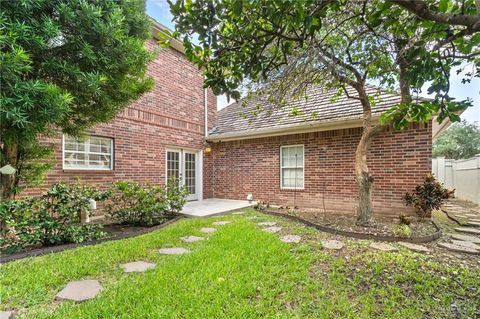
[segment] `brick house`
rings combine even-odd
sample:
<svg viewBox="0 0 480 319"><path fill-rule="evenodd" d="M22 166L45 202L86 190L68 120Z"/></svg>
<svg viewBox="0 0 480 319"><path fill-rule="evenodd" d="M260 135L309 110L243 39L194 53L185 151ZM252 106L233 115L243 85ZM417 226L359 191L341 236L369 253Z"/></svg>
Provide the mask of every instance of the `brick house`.
<svg viewBox="0 0 480 319"><path fill-rule="evenodd" d="M343 96L332 101L333 91L323 91L319 86L307 90L308 99L289 101L289 107L279 108L271 104L264 98L257 97L246 103L236 102L219 111L216 127L207 137L212 149L210 156L204 161L211 167L206 181L213 197L222 198L245 199L250 192L255 199L270 201L275 204L292 206L325 208L329 211L353 213L357 202L357 187L354 177L355 150L361 136L362 110L360 102ZM441 128L431 122L427 124L415 124L403 131L388 130L377 137L371 145L368 160L370 169L375 179L372 201L375 212L384 215L396 215L400 212L411 211L403 205L402 196L420 182L431 169L432 131L436 136ZM382 91L374 87L368 87L367 93L378 96L379 101L373 110L373 118L378 119L381 113L400 101L400 96ZM298 115L291 116L292 107L296 108ZM350 95L356 94L351 90Z"/></svg>
<svg viewBox="0 0 480 319"><path fill-rule="evenodd" d="M356 204L357 190L354 178L354 153L361 134L361 106L358 101L340 97L334 103L331 99L333 92L325 92L318 88L308 89L309 100L290 101L300 115L290 116L291 107L278 108L258 97L247 103L238 101L217 112L216 98L211 91L203 89L203 75L195 66L186 60L181 43L173 40L170 48L162 49L147 71L156 80L154 89L129 106L110 123L97 126L88 131L90 137L83 141L77 141L67 136L61 136L45 141L55 146L56 166L47 176L45 187L57 181L73 182L79 179L83 182L105 187L118 180L134 180L143 183L164 184L170 176L181 176L190 193L189 200L200 200L207 198L246 199L249 193L255 200L267 200L274 204L305 207L326 207L328 211L353 212ZM413 125L405 131L385 131L372 142L369 158L370 168L375 178L373 200L375 213L396 214L407 210L402 201L404 193L412 189L431 169L431 152L432 136L437 134L447 126L438 127L431 123ZM398 95L381 92L371 86L368 93L380 93L381 100L374 109L374 117L378 118L382 112L401 100ZM23 195L36 195L44 189L27 189ZM153 29L154 36L163 27L155 22ZM152 50L157 45L154 37L148 44ZM254 117L258 104L262 105L263 111Z"/></svg>
<svg viewBox="0 0 480 319"><path fill-rule="evenodd" d="M163 26L155 22L152 31L153 37L147 44L150 49L158 49L158 54L148 67L148 74L154 78L155 82L154 88L126 108L110 123L96 126L88 131L89 138L79 141L62 135L46 140L45 143L53 145L55 152L55 166L47 175L44 187L26 189L21 196L37 195L50 185L57 181L74 182L78 180L101 187L108 187L112 182L122 180L133 180L143 183L164 184L169 176L181 174L190 193L189 200L203 199L202 163L205 135L213 126L216 120L217 107L216 98L211 91L203 90L203 76L200 70L187 60L183 53L183 48L180 42L172 41L170 48L160 48L155 37Z"/></svg>

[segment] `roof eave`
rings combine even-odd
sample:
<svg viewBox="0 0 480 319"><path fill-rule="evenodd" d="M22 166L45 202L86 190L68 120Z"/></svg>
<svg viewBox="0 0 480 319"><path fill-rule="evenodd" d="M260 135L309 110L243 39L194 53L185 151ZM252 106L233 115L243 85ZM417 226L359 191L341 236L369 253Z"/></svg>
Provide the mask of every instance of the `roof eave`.
<svg viewBox="0 0 480 319"><path fill-rule="evenodd" d="M209 135L205 138L209 142L219 142L239 140L259 138L266 137L286 135L306 133L350 128L361 127L363 119L359 118L353 118L349 119L344 119L321 122L313 123L302 123L286 126L243 131ZM373 116L372 120L378 124L379 116Z"/></svg>
<svg viewBox="0 0 480 319"><path fill-rule="evenodd" d="M168 31L169 33L173 32L171 30L154 19L150 17L150 19L152 23L152 37L157 40L161 40L158 34L162 31ZM183 54L185 54L184 49L183 43L177 39L173 38L170 38L170 47Z"/></svg>

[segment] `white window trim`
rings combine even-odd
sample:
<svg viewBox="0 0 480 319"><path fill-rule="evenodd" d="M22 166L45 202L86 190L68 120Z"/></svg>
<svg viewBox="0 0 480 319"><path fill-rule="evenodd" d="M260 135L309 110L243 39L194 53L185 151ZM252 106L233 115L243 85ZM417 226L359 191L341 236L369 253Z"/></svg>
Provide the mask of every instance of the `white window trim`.
<svg viewBox="0 0 480 319"><path fill-rule="evenodd" d="M304 144L297 144L293 145L285 145L280 147L280 156L279 160L280 174L280 189L285 190L304 190L305 188L305 148ZM303 186L301 187L284 187L283 184L283 169L286 168L296 168L294 167L286 167L282 166L283 149L288 148L295 147L299 147L301 146L302 148L302 157L303 161L302 166L302 174Z"/></svg>
<svg viewBox="0 0 480 319"><path fill-rule="evenodd" d="M65 150L65 133L62 136L62 169L66 171L112 171L114 167L114 139L109 137L93 135L90 136L93 137L101 138L110 140L110 146L111 152L109 153L96 152L78 151L71 151ZM108 168L96 167L69 167L65 165L65 153L78 153L98 155L109 155L111 158L110 165Z"/></svg>

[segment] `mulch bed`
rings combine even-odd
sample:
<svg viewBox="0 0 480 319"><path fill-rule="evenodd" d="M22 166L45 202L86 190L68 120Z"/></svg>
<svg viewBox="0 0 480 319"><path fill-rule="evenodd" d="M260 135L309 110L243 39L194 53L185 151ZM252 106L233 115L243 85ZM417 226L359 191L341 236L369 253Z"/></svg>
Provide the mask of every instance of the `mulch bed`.
<svg viewBox="0 0 480 319"><path fill-rule="evenodd" d="M412 231L411 235L407 237L399 235L394 232L395 226L399 223L391 218L376 218L374 226L370 227L364 227L356 225L356 217L349 215L340 215L331 213L323 214L322 212L293 210L289 210L277 208L269 208L265 213L284 217L295 220L329 233L362 239L373 239L392 242L399 241L404 241L416 243L426 243L437 239L441 237L442 233L437 224L432 220L418 220L414 218L409 226Z"/></svg>
<svg viewBox="0 0 480 319"><path fill-rule="evenodd" d="M107 237L95 240L78 243L74 243L40 247L36 248L31 247L19 252L4 256L3 252L0 259L0 263L4 263L29 257L41 256L42 255L59 252L80 247L89 246L109 241L125 239L148 233L165 227L183 218L183 216L178 216L169 220L162 224L150 227L130 226L118 224L104 224L104 230L108 233Z"/></svg>

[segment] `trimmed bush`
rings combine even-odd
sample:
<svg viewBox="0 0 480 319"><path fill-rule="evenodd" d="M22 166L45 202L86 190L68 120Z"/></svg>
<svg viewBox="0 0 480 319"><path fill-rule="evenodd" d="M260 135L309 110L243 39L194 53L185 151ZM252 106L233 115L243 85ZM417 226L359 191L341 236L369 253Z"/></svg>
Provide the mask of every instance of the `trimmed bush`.
<svg viewBox="0 0 480 319"><path fill-rule="evenodd" d="M434 178L433 174L428 174L422 184L416 186L412 193L405 193L404 200L407 206L413 206L416 210L418 216L422 218L429 217L434 209L438 209L450 198L454 198L454 190L449 190L445 188Z"/></svg>
<svg viewBox="0 0 480 319"><path fill-rule="evenodd" d="M76 243L101 238L106 235L101 225L88 225L80 223L80 215L89 209L89 199L104 200L108 197L108 192L102 192L86 186L72 185L57 183L50 188L45 195L38 198L28 198L21 200L3 201L0 205L0 231L1 235L0 244L1 249L11 253L29 246L45 246L66 243Z"/></svg>
<svg viewBox="0 0 480 319"><path fill-rule="evenodd" d="M107 216L119 222L119 223L140 226L151 226L160 224L170 219L184 207L188 193L185 188L177 185L173 181L168 183L166 188L160 186L140 185L139 183L128 181L121 181L114 184L112 190L112 198L111 203L107 205Z"/></svg>

